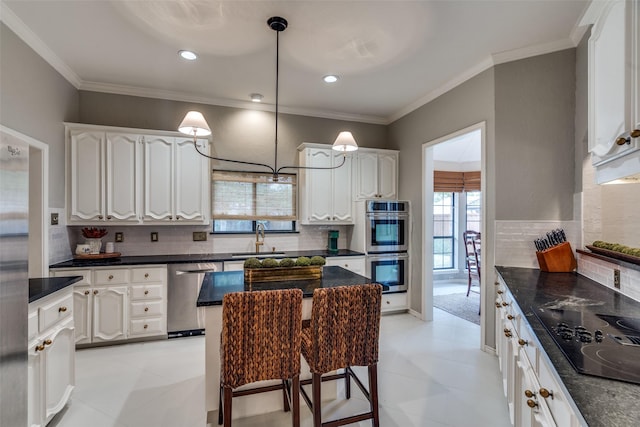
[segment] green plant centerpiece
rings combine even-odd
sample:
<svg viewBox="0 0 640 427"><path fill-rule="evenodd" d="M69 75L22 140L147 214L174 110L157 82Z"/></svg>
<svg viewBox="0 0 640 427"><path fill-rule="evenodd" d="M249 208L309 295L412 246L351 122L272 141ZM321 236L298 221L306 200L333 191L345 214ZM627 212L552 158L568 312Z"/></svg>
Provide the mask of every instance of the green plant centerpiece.
<svg viewBox="0 0 640 427"><path fill-rule="evenodd" d="M266 258L261 261L256 258L250 258L244 261L244 277L245 283L262 282L287 281L298 280L320 279L322 276L322 267L326 262L325 258L318 256L310 257L299 257L295 260L291 258L285 258L279 261L274 258Z"/></svg>
<svg viewBox="0 0 640 427"><path fill-rule="evenodd" d="M634 263L640 265L640 248L635 248L620 244L601 241L598 240L593 242L592 246L587 245L587 248L594 252L611 257Z"/></svg>

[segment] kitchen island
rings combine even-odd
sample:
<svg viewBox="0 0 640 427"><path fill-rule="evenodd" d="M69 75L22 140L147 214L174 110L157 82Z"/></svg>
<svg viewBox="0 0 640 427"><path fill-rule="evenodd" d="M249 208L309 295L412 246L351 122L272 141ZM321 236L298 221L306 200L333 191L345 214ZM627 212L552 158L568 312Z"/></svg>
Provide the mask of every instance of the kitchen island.
<svg viewBox="0 0 640 427"><path fill-rule="evenodd" d="M205 307L205 328L206 332L205 355L205 407L207 411L207 424L217 425L217 419L219 396L220 361L220 336L222 328L222 299L224 294L234 292L255 291L271 289L285 289L298 288L303 291L302 319L310 318L313 289L350 285L358 285L371 283L370 279L337 266L324 266L322 279L268 282L244 284L244 272L239 271L206 273L197 302L198 307ZM260 395L243 397L233 403L233 418L240 418L270 412L282 410L282 397L280 393L274 392ZM324 386L322 399L336 398L336 387ZM301 378L310 378L309 369L302 358Z"/></svg>
<svg viewBox="0 0 640 427"><path fill-rule="evenodd" d="M547 273L536 269L496 266L501 281L508 287L504 291L512 295L527 324L533 332L534 338L541 345L540 357L549 361L555 371L555 376L561 386L570 397L570 404L582 419L577 423L591 427L602 426L636 426L640 418L640 408L637 397L640 392L640 385L627 382L578 373L558 346L552 336L538 318L543 312L578 312L584 322L593 314L602 316L603 314L634 318L640 318L640 303L581 275L576 273ZM640 347L631 347L627 350L637 354L630 363L635 365L637 371L637 362L640 358ZM524 341L526 349L538 347L533 342L529 345ZM500 307L497 311L502 311L506 308Z"/></svg>

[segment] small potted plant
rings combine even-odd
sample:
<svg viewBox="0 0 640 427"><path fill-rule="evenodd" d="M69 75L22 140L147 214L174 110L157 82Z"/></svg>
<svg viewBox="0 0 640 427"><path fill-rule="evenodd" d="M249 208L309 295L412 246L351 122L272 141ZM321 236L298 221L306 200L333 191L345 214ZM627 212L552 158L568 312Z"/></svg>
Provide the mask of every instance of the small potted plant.
<svg viewBox="0 0 640 427"><path fill-rule="evenodd" d="M102 238L107 234L107 230L103 228L89 227L84 227L82 230L82 234L85 238L85 242L89 245L91 249L90 254L99 254L101 249L102 243Z"/></svg>

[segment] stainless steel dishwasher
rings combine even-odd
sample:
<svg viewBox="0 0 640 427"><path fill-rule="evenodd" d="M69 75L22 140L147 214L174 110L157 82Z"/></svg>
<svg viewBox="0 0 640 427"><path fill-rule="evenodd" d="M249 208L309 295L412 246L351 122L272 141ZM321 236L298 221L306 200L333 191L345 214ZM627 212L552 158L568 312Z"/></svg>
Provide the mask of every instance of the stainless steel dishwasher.
<svg viewBox="0 0 640 427"><path fill-rule="evenodd" d="M168 287L167 316L168 337L172 338L204 334L204 307L197 307L196 304L201 285L205 274L209 272L222 271L222 263L188 263L184 264L168 264Z"/></svg>

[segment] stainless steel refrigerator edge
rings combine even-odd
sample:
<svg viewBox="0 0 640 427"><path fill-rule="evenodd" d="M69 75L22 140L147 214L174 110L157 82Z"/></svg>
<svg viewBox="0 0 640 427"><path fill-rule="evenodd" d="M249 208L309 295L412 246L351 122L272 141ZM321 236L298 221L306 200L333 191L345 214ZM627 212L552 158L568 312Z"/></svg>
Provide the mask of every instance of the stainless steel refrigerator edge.
<svg viewBox="0 0 640 427"><path fill-rule="evenodd" d="M222 263L191 263L189 264L168 264L168 287L167 316L168 338L204 334L204 308L195 306L204 276L208 272L222 271Z"/></svg>
<svg viewBox="0 0 640 427"><path fill-rule="evenodd" d="M27 386L27 337L28 285L28 163L29 145L3 132L0 135L0 426L27 426L28 395Z"/></svg>

